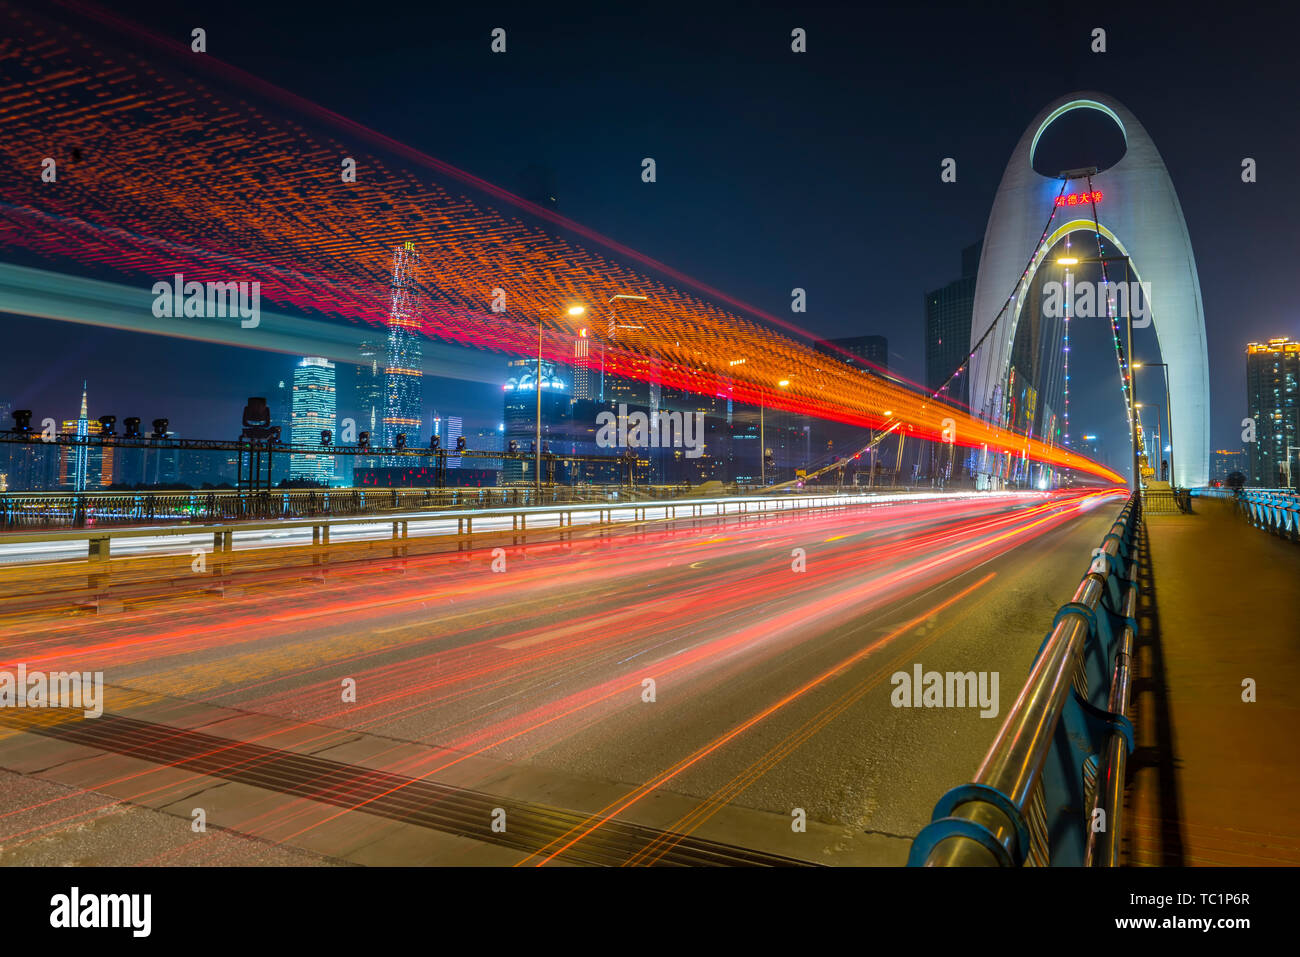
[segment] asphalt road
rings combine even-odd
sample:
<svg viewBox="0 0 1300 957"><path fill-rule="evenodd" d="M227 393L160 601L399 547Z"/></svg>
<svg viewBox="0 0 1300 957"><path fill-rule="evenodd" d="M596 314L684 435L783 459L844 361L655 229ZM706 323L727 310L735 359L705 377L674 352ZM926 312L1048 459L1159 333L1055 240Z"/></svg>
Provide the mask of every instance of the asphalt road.
<svg viewBox="0 0 1300 957"><path fill-rule="evenodd" d="M601 537L579 528L571 541L418 558L331 571L325 581L284 583L231 598L157 600L113 616L47 615L0 619L0 668L103 671L105 716L87 719L37 709L0 711L0 767L18 774L0 818L0 863L91 859L106 863L216 863L266 860L239 840L324 862L458 864L629 863L760 863L899 864L941 793L970 778L1018 692L1057 607L1069 599L1121 501L1074 496L882 504L760 518L649 523ZM997 674L996 707L896 707L894 674L929 671ZM86 833L85 821L112 808L128 815L191 816L201 806L212 830L158 845Z"/></svg>

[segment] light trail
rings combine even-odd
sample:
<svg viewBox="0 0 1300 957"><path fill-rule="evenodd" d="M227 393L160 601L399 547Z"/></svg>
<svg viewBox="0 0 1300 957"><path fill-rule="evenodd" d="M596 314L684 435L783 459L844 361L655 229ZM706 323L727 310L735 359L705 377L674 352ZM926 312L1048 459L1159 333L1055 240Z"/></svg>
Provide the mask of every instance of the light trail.
<svg viewBox="0 0 1300 957"><path fill-rule="evenodd" d="M72 5L96 17L78 23L0 10L15 38L39 33L43 42L17 43L8 84L0 85L1 159L18 169L49 142L114 142L113 151L88 150L54 192L24 179L0 184L0 242L44 257L130 272L148 286L178 274L194 282L259 282L262 298L285 309L380 326L388 314L392 248L410 241L421 254L413 307L423 334L443 342L517 355L533 355L540 323L544 357L572 363L578 331L557 317L565 304L596 306L629 289L646 298L623 304L622 321L643 328L633 339L603 342L588 355L610 375L648 381L693 393L877 429L903 421L912 437L1010 453L1122 484L1119 474L1076 453L980 420L967 410L857 368L714 304L745 305L569 221L557 223L649 268L646 273L556 235L557 219L532 208L546 223L521 219L519 198L388 139L367 156L352 135L376 143L376 134L231 70L209 56L196 60L181 45L159 41L112 16ZM222 134L198 139L158 102L181 102ZM349 154L366 173L346 185L321 174ZM128 48L123 28L134 43L144 35L159 55L144 62ZM508 291L508 314L492 311L493 288ZM436 169L437 177L412 177L410 162ZM663 276L706 292L704 299L672 285ZM269 192L262 171L276 169L276 189ZM195 195L204 196L204 217L192 215ZM764 322L789 329L788 321L763 313Z"/></svg>
<svg viewBox="0 0 1300 957"><path fill-rule="evenodd" d="M312 747L340 740L351 730L434 713L491 691L581 675L575 668L605 667L658 636L662 608L673 607L703 635L668 637L657 654L671 656L668 664L645 662L659 674L701 673L738 648L756 664L775 649L766 634L794 614L818 625L807 629L805 641L879 603L928 585L927 574L952 574L984 548L983 560L1089 505L1098 495L1062 496L1010 510L1005 502L964 501L959 512L940 503L911 503L788 521L768 519L731 526L726 536L710 529L662 530L642 541L628 535L601 546L579 542L577 550L550 549L546 558L521 562L506 581L481 569L471 581L465 575L476 563L428 561L428 567L447 579L386 583L344 616L326 616L341 629L368 631L422 589L424 600L459 578L454 601L427 610L435 623L459 605L472 631L439 629L421 639L404 637L392 647L352 648L341 666L362 685L387 689L355 714L337 706L337 686L328 678L329 660L293 667L275 656L259 664L254 654L229 675L223 657L177 671L158 658L158 647L134 623L121 626L140 640L142 648L132 649L127 634L86 648L74 635L87 624L65 623L59 645L43 648L46 665L156 665L139 701L157 700L160 678L203 679L200 684L172 689L202 702L228 699L241 691L258 694L257 709L277 711L276 699L263 693L271 683L283 682L282 700L295 727L310 733L294 747ZM429 777L468 758L529 741L521 753L535 753L603 718L619 695L639 685L640 669L623 679L598 683L518 716L480 714L459 736L445 733L474 714L475 708L440 722L440 750L425 757L403 757L379 767ZM172 654L211 654L231 647L294 634L297 623L242 615L221 622L224 612L187 638L185 625L174 629ZM544 605L548 589L590 606L598 584L614 608L588 608L564 622L585 621L562 636L505 653L500 644L545 634L546 625L528 621L533 609L499 605L499 595ZM820 544L838 525L862 519L864 531L819 546L807 577L790 576L786 557L767 548L790 539ZM312 806L305 797L247 823L254 831L287 827ZM775 596L759 622L735 629L728 617L744 612L755 589ZM646 600L621 601L619 588L635 590L657 568L665 593ZM423 643L465 641L465 647L418 654L390 664L379 660L386 651L406 657ZM646 621L623 636L609 628L609 612L625 623L638 617L626 610L635 608ZM326 676L315 691L289 686L314 671ZM703 581L680 553L690 543L689 558L709 561ZM756 577L750 559L769 554L774 570ZM328 693L335 708L311 714L313 695ZM176 784L170 781L136 791L139 802ZM113 779L148 782L158 768ZM318 820L278 838L286 841L326 822ZM318 727L318 720L343 721L348 730ZM6 640L0 654L22 660ZM285 734L281 726L249 740ZM317 605L319 594L309 589L304 598ZM165 627L165 613L151 617Z"/></svg>

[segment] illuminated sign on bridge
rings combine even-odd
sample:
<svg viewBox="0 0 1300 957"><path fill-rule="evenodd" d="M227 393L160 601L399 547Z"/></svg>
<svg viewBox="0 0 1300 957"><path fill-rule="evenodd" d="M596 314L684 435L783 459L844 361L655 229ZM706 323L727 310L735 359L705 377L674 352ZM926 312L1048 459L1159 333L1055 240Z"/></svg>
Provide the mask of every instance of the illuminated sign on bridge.
<svg viewBox="0 0 1300 957"><path fill-rule="evenodd" d="M1067 194L1057 197L1054 204L1059 207L1066 206L1088 205L1101 202L1103 195L1101 191L1091 191L1075 194Z"/></svg>

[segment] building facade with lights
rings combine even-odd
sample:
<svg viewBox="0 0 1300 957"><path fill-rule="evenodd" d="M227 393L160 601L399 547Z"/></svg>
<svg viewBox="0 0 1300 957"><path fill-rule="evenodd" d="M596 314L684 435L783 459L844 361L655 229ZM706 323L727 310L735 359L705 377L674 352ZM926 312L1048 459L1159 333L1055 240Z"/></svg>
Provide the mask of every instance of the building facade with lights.
<svg viewBox="0 0 1300 957"><path fill-rule="evenodd" d="M537 428L537 373L538 363L536 359L519 358L508 361L509 377L503 387L504 398L503 417L505 443L515 441L518 451L527 452L533 449ZM557 443L570 431L572 402L568 382L564 380L555 364L544 360L541 364L541 425L543 452L553 442ZM536 480L533 461L505 460L502 469L502 483L532 482ZM557 481L562 480L557 470Z"/></svg>
<svg viewBox="0 0 1300 957"><path fill-rule="evenodd" d="M1249 462L1248 485L1268 488L1295 487L1300 479L1300 391L1300 342L1284 337L1270 339L1265 343L1250 343L1247 347L1247 411L1255 426L1255 442L1248 444Z"/></svg>
<svg viewBox="0 0 1300 957"><path fill-rule="evenodd" d="M925 294L925 341L926 385L930 391L938 390L966 361L969 350L976 277L982 243L977 243L962 250L962 276L944 286ZM956 378L944 394L945 398L960 403L967 402L968 375L963 373Z"/></svg>
<svg viewBox="0 0 1300 957"><path fill-rule="evenodd" d="M294 446L321 446L323 430L336 431L336 406L335 365L322 357L306 357L299 363L294 372L291 417L291 441ZM289 476L291 480L306 480L328 485L332 483L335 465L335 456L312 453L292 453L290 457Z"/></svg>

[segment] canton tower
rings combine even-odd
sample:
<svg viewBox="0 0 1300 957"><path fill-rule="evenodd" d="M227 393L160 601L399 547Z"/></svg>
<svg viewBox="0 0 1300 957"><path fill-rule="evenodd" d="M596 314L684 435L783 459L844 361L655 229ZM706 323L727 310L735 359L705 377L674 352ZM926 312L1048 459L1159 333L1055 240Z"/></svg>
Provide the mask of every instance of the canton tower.
<svg viewBox="0 0 1300 957"><path fill-rule="evenodd" d="M388 324L382 445L395 448L397 434L405 433L411 445L418 444L422 418L422 355L418 320L415 314L416 303L413 272L419 261L414 245L409 241L394 250L391 309ZM403 467L407 461L401 456L384 456L384 467Z"/></svg>

